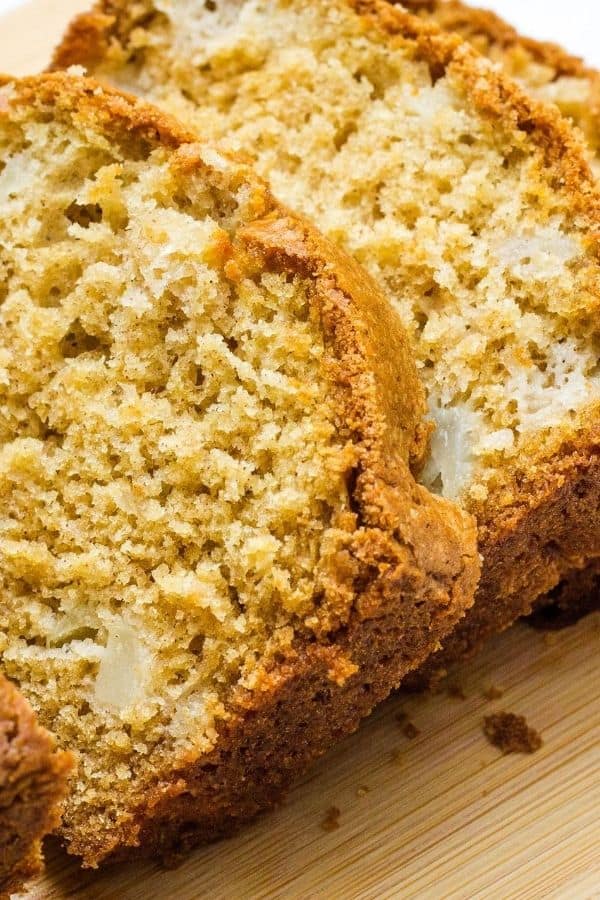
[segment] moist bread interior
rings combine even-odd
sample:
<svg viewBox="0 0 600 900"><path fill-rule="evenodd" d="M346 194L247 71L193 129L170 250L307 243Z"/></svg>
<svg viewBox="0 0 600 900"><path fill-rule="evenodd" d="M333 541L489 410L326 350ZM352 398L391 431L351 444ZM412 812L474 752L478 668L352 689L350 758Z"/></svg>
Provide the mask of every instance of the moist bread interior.
<svg viewBox="0 0 600 900"><path fill-rule="evenodd" d="M423 478L428 487L477 509L519 460L547 456L588 419L600 397L598 332L593 323L598 291L597 262L586 243L585 222L574 219L558 173L554 175L541 145L533 153L527 132L481 115L470 100L458 64L442 72L414 57L414 44L397 39L392 51L389 35L365 24L344 4L218 0L210 4L184 0L172 4L142 2L131 13L121 10L117 31L95 73L161 104L203 134L251 154L281 200L311 216L322 230L351 252L381 284L412 334L436 429ZM481 60L482 74L490 64Z"/></svg>
<svg viewBox="0 0 600 900"><path fill-rule="evenodd" d="M256 267L237 255L230 238L253 207L252 183L241 180L237 191L225 190L199 172L183 194L171 151L118 144L82 123L31 117L5 124L0 115L0 286L0 580L4 606L0 646L5 671L20 684L37 713L80 758L74 785L86 829L92 825L85 808L103 808L103 828L114 813L114 801L139 773L149 773L165 759L197 755L214 745L216 723L226 715L223 701L235 685L252 689L257 663L288 649L296 633L315 630L327 606L322 572L356 522L349 508L345 476L354 461L351 443L334 426L334 412L323 369L323 337L308 277ZM206 147L207 164L228 168L223 158Z"/></svg>

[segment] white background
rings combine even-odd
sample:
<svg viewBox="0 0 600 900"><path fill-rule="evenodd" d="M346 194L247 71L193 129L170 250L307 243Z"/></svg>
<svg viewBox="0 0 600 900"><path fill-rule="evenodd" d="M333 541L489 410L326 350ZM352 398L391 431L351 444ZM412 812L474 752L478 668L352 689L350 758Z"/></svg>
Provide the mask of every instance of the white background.
<svg viewBox="0 0 600 900"><path fill-rule="evenodd" d="M489 8L494 10L518 28L524 35L557 42L570 51L586 58L588 62L600 68L600 0L530 0L470 0L471 4ZM0 14L22 4L25 0L0 0ZM91 7L94 0L90 0ZM0 72L2 68L0 59Z"/></svg>

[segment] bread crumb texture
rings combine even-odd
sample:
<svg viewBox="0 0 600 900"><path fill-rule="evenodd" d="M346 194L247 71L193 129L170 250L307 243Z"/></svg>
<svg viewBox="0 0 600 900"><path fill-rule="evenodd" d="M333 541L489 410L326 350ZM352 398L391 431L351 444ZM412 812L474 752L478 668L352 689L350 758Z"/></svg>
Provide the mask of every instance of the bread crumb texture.
<svg viewBox="0 0 600 900"><path fill-rule="evenodd" d="M391 16L403 16L385 4L220 0L207 4L184 0L174 4L144 1L134 6L105 1L103 11L115 17L98 62L89 51L86 58L98 76L150 98L204 134L250 154L280 199L311 216L322 230L354 254L384 288L411 333L437 428L423 478L427 486L479 509L522 459L547 458L590 419L600 397L597 317L599 290L595 245L587 237L590 225L564 186L569 164L576 168L581 188L591 193L581 146L566 128L544 144L544 127L517 121L518 93L510 112L495 114L503 92L490 63L455 43L449 64L448 38L422 36L423 57ZM356 8L377 10L378 20L355 15ZM78 44L73 39L62 57L67 61Z"/></svg>
<svg viewBox="0 0 600 900"><path fill-rule="evenodd" d="M257 187L233 163L207 149L181 191L183 157L160 147L145 151L140 141L115 141L85 120L15 103L0 119L0 578L3 604L0 650L7 674L21 684L36 711L81 758L74 794L88 829L100 814L105 829L115 814L115 798L167 756L192 758L211 747L232 685L252 688L258 663L290 647L296 628L317 620L326 590L323 571L356 521L349 512L345 473L355 460L349 440L337 431L323 367L323 336L308 276L244 265L232 243L237 227L255 213ZM13 88L3 88L4 111Z"/></svg>

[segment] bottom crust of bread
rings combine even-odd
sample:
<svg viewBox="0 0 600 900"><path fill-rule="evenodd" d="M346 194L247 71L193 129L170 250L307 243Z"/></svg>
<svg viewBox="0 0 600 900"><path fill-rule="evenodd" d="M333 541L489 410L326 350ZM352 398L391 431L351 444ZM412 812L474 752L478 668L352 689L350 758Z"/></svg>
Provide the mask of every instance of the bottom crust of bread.
<svg viewBox="0 0 600 900"><path fill-rule="evenodd" d="M160 857L166 865L173 865L193 847L234 833L241 825L279 802L292 782L318 757L340 739L357 729L362 718L390 693L390 686L399 684L412 661L425 653L432 634L441 633L443 619L432 618L432 608L425 603L407 616L398 609L398 583L382 587L381 603L374 609L364 611L367 621L357 616L335 649L314 643L299 648L295 658L290 658L265 675L259 689L238 697L230 719L220 729L216 750L187 766L169 773L147 793L127 824L112 836L115 844L93 843L93 835L68 835L69 851L81 856L86 867L138 857ZM352 658L360 672L335 682L340 650Z"/></svg>
<svg viewBox="0 0 600 900"><path fill-rule="evenodd" d="M56 750L54 740L49 733L38 725L30 707L12 684L0 675L0 898L8 897L10 893L21 889L25 881L39 872L42 866L41 838L58 826L60 819L60 804L66 794L68 776L74 763L70 753Z"/></svg>
<svg viewBox="0 0 600 900"><path fill-rule="evenodd" d="M533 627L543 631L558 630L574 625L586 615L600 609L600 561L582 570L576 570L566 576L556 588L536 602L533 613L526 621Z"/></svg>

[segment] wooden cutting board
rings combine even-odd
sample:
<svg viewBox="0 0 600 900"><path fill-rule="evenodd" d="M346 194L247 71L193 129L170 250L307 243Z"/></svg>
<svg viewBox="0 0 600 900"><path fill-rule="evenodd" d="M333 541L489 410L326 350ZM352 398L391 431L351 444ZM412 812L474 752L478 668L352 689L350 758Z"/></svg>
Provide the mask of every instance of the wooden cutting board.
<svg viewBox="0 0 600 900"><path fill-rule="evenodd" d="M521 624L496 640L479 659L457 672L451 682L454 690L430 697L393 697L354 735L318 765L291 794L285 805L233 839L196 852L176 871L163 872L153 864L121 865L102 874L82 872L54 843L47 847L48 866L45 875L32 885L27 897L39 899L78 898L82 900L195 900L252 900L256 898L374 898L418 898L422 900L536 900L540 898L600 899L600 617L599 613L563 632L543 635ZM37 0L0 18L0 71L21 74L41 70L70 15L88 5L80 0ZM523 714L543 738L543 747L533 755L502 756L482 735L483 716L502 710ZM397 721L402 710L418 732L411 740L405 734L406 720ZM502 690L502 696L490 701L485 695L491 686Z"/></svg>

